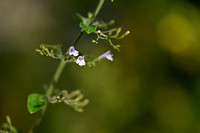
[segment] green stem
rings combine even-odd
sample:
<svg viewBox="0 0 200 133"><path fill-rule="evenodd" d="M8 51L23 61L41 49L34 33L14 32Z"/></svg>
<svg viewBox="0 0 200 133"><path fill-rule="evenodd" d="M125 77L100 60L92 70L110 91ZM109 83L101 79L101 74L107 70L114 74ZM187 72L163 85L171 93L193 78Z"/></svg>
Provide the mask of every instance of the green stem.
<svg viewBox="0 0 200 133"><path fill-rule="evenodd" d="M94 13L93 14L93 15L88 24L89 25L92 23L98 14L103 5L105 0L100 0L98 5Z"/></svg>
<svg viewBox="0 0 200 133"><path fill-rule="evenodd" d="M74 48L75 47L83 35L84 35L85 31L81 31L79 35L73 44Z"/></svg>
<svg viewBox="0 0 200 133"><path fill-rule="evenodd" d="M94 20L98 14L99 12L102 7L105 0L100 0L98 5L95 11L94 12L93 16L92 17L88 23L89 26ZM79 41L81 37L85 34L85 33L84 29L83 31L81 31L78 37L74 43L73 42L73 46L76 46L78 41Z"/></svg>
<svg viewBox="0 0 200 133"><path fill-rule="evenodd" d="M65 61L61 60L59 65L58 66L53 78L51 82L47 91L46 96L50 97L52 94L54 90L55 86L57 83L60 77L62 72L64 69L66 64L70 62L71 62L71 60L69 61ZM45 113L47 108L47 103L41 110L41 111L35 123L34 122L30 130L29 129L29 133L33 133L34 131L34 129L37 124L37 127L40 123ZM88 24L88 25L92 23L95 18L98 14L104 2L104 0L100 0L100 1L93 15ZM75 47L80 40L83 35L84 35L85 31L81 31L81 32L73 44Z"/></svg>
<svg viewBox="0 0 200 133"><path fill-rule="evenodd" d="M61 75L62 71L63 71L66 64L72 62L72 60L68 60L68 61L61 60L59 65L58 66L56 71L53 77L52 81L49 86L47 93L46 91L46 96L50 97L53 92L54 89L56 84L58 81ZM41 110L39 114L38 113L38 117L31 127L29 131L29 133L33 133L35 127L39 125L45 113L47 108L47 103Z"/></svg>
<svg viewBox="0 0 200 133"><path fill-rule="evenodd" d="M61 60L59 65L58 66L58 67L55 73L52 81L49 86L48 90L46 94L47 97L50 97L53 92L53 88L54 89L56 84L59 79L64 68L66 64L67 63L71 61L65 61Z"/></svg>

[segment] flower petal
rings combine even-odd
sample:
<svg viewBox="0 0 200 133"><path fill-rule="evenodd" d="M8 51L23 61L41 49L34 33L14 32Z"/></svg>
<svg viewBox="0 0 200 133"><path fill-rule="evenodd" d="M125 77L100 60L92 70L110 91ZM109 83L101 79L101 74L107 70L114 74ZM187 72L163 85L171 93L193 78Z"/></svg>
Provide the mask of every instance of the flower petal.
<svg viewBox="0 0 200 133"><path fill-rule="evenodd" d="M86 64L84 58L84 56L79 56L76 62L79 66L84 66Z"/></svg>
<svg viewBox="0 0 200 133"><path fill-rule="evenodd" d="M105 58L111 61L113 61L113 57L112 56L114 55L112 55L110 50L106 52L100 56L99 55L99 59L101 59Z"/></svg>
<svg viewBox="0 0 200 133"><path fill-rule="evenodd" d="M76 50L75 50L74 46L72 46L69 48L69 52L68 50L67 54L75 56L75 57L79 55L79 52Z"/></svg>

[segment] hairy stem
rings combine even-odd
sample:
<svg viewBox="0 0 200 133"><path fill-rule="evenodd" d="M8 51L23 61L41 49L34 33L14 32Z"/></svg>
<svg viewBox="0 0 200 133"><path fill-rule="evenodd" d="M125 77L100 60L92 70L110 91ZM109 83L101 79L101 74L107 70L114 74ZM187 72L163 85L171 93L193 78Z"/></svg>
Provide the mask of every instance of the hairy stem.
<svg viewBox="0 0 200 133"><path fill-rule="evenodd" d="M57 83L61 75L63 70L64 70L66 64L72 61L65 61L61 60L59 65L58 66L56 71L50 84L48 89L46 93L46 96L50 97L52 94L54 90L55 86ZM29 133L33 133L34 132L34 128L39 125L45 113L47 108L47 104L41 109L40 113L37 118L35 122L31 127L29 131ZM89 25L90 25L98 14L100 10L101 9L104 2L104 0L100 0L100 1L93 15L88 24ZM84 35L85 31L81 31L79 35L73 44L75 47L80 40L83 35Z"/></svg>

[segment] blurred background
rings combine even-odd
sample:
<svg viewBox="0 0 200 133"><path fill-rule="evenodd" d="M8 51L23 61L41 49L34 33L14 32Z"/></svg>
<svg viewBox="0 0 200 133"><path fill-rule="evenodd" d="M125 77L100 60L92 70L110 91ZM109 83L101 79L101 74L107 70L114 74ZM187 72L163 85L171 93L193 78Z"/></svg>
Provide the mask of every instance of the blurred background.
<svg viewBox="0 0 200 133"><path fill-rule="evenodd" d="M90 101L89 105L85 107L84 113L80 113L76 112L71 108L62 104L49 105L47 112L40 126L36 132L39 133L142 133L200 133L200 0L114 0L114 4L107 0L106 1L97 19L101 19L107 22L112 19L116 20L115 27L123 26L123 32L130 30L131 34L123 40L114 41L114 43L122 45L120 52L112 51L114 54L114 62L104 60L93 69L87 67L81 68L75 64L67 65L56 88L62 89L66 89L70 91L80 89ZM80 32L79 21L73 19L72 15L76 12L86 16L88 11L94 11L99 0L27 0L1 0L0 3L0 118L0 123L5 122L5 116L9 115L14 126L24 133L26 133L32 123L36 118L38 114L30 115L27 109L26 104L27 96L31 93L46 93L43 86L50 82L58 64L58 60L42 57L34 51L41 43L52 44L62 43L65 51L70 46ZM90 34L89 36L85 35L78 44L77 49L86 53L91 53L98 56L111 48L107 42L102 41L97 45L92 44L91 40L96 38Z"/></svg>

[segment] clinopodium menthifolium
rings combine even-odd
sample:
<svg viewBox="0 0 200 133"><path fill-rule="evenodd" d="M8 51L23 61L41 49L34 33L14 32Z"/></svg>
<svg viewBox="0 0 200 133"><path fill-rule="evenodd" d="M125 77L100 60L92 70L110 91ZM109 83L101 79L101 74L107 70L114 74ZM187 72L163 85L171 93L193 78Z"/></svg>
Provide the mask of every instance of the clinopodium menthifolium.
<svg viewBox="0 0 200 133"><path fill-rule="evenodd" d="M130 31L126 31L125 33L121 34L121 27L117 28L113 28L108 30L107 29L116 22L113 20L107 23L101 20L97 20L95 19L99 12L105 0L100 0L96 9L93 13L89 12L87 18L77 13L74 15L81 21L78 27L82 30L73 44L63 53L62 44L54 45L41 44L39 49L36 49L36 51L43 56L52 58L60 60L60 64L59 64L51 82L50 83L47 89L46 94L40 94L34 93L29 95L27 102L28 111L32 114L38 112L39 114L36 120L30 128L29 133L33 133L35 128L39 125L46 111L48 103L52 104L59 103L63 103L70 106L75 110L79 112L83 112L83 107L89 103L89 100L84 98L83 94L78 90L73 91L69 93L67 90L63 90L55 94L55 86L58 81L63 70L66 64L75 63L81 67L85 67L88 66L92 68L96 66L101 60L106 59L110 61L114 60L110 49L109 49L100 55L97 55L96 58L91 59L88 55L78 50L77 44L81 38L85 34L95 34L97 38L92 40L92 43L99 44L99 40L104 40L108 42L112 49L119 51L120 45L113 44L112 39L121 39L130 34ZM0 133L2 132L19 133L16 129L12 124L9 116L6 116L7 122L2 124L0 128ZM113 2L113 0L110 1Z"/></svg>

